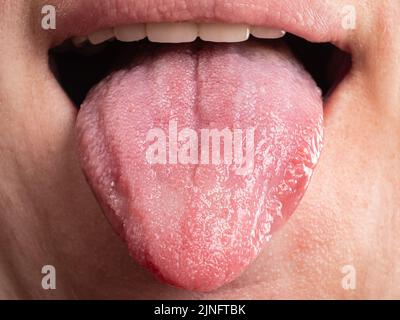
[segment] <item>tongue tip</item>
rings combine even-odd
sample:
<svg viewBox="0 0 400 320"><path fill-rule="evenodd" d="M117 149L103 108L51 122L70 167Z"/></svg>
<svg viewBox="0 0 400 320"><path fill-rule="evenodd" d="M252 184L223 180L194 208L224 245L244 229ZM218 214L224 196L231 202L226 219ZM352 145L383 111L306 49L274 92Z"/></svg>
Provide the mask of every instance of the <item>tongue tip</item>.
<svg viewBox="0 0 400 320"><path fill-rule="evenodd" d="M205 280L200 277L199 278L195 277L189 280L187 279L183 280L178 278L167 278L157 271L153 270L153 273L157 279L160 282L178 289L187 290L185 291L203 292L205 293L214 291L218 289L230 281L228 281L221 283L220 279L212 279L210 282L210 279Z"/></svg>
<svg viewBox="0 0 400 320"><path fill-rule="evenodd" d="M148 263L146 267L158 281L176 288L185 290L205 293L214 291L234 280L237 275L232 275L228 278L222 271L218 272L209 272L208 269L197 266L193 269L189 270L185 268L176 269L171 272L167 271L164 266L160 268L150 263Z"/></svg>
<svg viewBox="0 0 400 320"><path fill-rule="evenodd" d="M171 286L180 289L197 292L212 292L237 279L255 258L257 254L250 258L251 254L245 254L247 258L243 258L238 252L238 248L233 246L228 248L224 248L223 252L217 253L209 248L200 249L195 243L190 243L191 250L171 245L168 247L175 247L174 252L179 254L164 253L160 253L160 247L155 250L150 250L140 253L136 250L130 250L130 255L142 266L149 271L152 276L160 282Z"/></svg>

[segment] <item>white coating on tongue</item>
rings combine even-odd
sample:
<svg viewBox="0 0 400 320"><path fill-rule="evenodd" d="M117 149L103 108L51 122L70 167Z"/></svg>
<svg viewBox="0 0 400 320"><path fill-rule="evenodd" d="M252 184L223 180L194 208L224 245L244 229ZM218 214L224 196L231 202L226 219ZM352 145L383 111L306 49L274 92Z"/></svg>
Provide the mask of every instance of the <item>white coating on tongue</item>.
<svg viewBox="0 0 400 320"><path fill-rule="evenodd" d="M273 230L291 215L304 193L319 155L322 143L322 103L319 90L309 76L287 52L260 46L250 42L236 45L212 45L199 49L188 46L169 47L155 53L138 66L112 74L93 90L82 106L77 122L78 142L82 166L90 183L112 224L126 241L132 256L164 281L187 289L209 291L229 282L239 275L257 255ZM145 155L150 143L145 139L150 129L158 128L168 133L170 122L175 120L179 129L190 128L198 132L202 129L255 129L254 171L246 176L237 175L234 165L148 164Z"/></svg>

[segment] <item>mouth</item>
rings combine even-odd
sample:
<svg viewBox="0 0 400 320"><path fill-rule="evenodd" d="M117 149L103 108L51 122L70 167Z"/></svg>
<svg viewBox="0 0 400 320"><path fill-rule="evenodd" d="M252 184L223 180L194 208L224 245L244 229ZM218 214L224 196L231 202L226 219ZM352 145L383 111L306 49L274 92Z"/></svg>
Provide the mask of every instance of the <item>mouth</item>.
<svg viewBox="0 0 400 320"><path fill-rule="evenodd" d="M322 151L324 104L335 91L351 69L351 56L347 52L346 33L340 25L339 10L315 5L311 8L300 0L290 8L279 1L249 1L245 7L228 1L215 1L214 5L201 5L184 1L181 9L167 1L153 11L132 1L106 1L96 7L90 0L66 8L50 54L51 65L60 84L79 110L76 125L78 152L83 171L103 210L116 231L126 243L132 257L164 283L189 290L212 291L237 278L256 258L273 233L280 229L294 212L306 190Z"/></svg>

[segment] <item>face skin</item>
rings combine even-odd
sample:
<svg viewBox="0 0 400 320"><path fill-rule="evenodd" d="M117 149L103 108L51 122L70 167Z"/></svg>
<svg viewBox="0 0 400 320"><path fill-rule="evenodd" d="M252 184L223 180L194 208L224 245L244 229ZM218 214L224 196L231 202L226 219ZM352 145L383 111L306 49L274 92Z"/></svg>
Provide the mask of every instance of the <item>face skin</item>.
<svg viewBox="0 0 400 320"><path fill-rule="evenodd" d="M0 2L0 196L0 298L130 298L134 299L181 298L228 298L232 299L309 298L349 299L372 298L400 298L400 248L400 128L400 35L398 28L400 3L396 1L357 0L358 25L352 36L353 70L331 97L324 109L325 147L309 188L299 207L287 224L272 237L259 257L240 278L216 291L207 294L184 291L160 284L129 257L125 247L108 223L81 172L75 151L74 128L77 112L48 68L48 33L38 28L41 4L37 1L7 1ZM57 289L45 291L41 286L41 270L44 265L54 265L57 271ZM356 273L356 290L344 290L342 286L342 266L353 265Z"/></svg>

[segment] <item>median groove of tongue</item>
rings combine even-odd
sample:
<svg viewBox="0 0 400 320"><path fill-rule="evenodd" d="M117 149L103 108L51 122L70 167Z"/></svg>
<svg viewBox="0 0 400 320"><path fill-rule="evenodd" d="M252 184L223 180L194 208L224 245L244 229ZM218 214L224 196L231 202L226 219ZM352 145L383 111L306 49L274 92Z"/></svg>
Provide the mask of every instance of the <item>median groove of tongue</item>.
<svg viewBox="0 0 400 320"><path fill-rule="evenodd" d="M127 243L131 255L160 279L172 285L192 290L209 291L233 280L254 260L275 229L286 221L293 212L305 191L319 156L322 145L322 102L319 89L297 61L283 47L267 47L249 42L235 45L207 45L198 49L194 45L167 46L154 53L139 65L114 73L92 90L79 112L77 123L77 136L82 167L106 214ZM170 157L171 144L186 128L197 134L199 150L202 129L244 133L240 139L246 147L246 129L253 130L254 156L246 159L253 162L243 174L238 174L238 167L233 163L179 163L176 156ZM148 140L149 131L165 135L165 163L149 163L146 154L158 139ZM224 150L225 143L221 143L220 150Z"/></svg>

